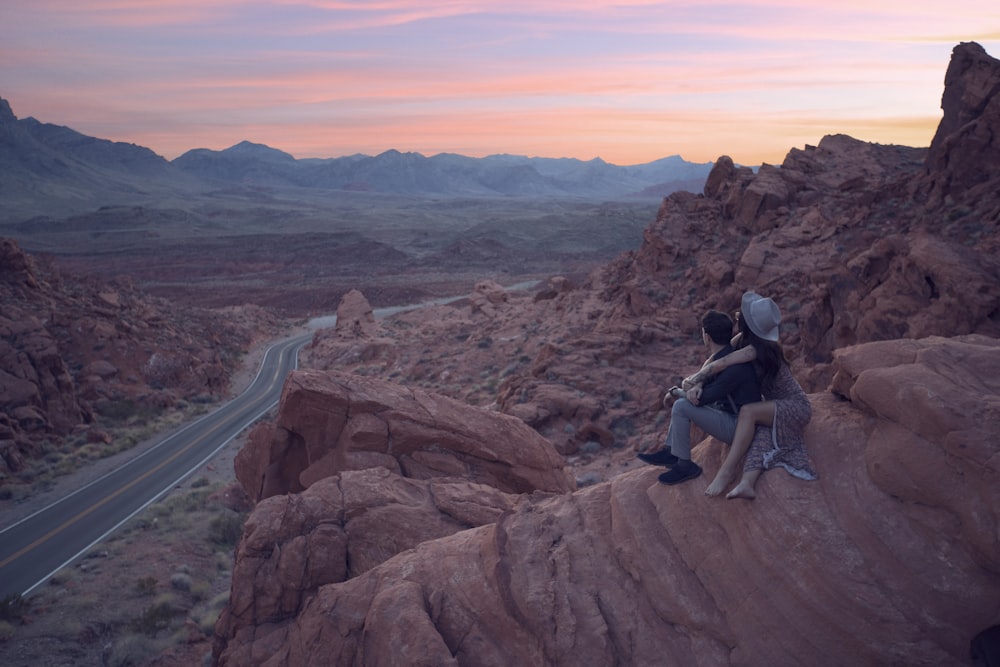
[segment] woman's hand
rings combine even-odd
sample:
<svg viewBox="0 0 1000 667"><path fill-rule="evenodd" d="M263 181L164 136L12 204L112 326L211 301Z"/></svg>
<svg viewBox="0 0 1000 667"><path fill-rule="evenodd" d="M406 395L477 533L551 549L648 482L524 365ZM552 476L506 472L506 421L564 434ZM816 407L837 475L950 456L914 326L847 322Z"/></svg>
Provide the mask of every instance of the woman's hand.
<svg viewBox="0 0 1000 667"><path fill-rule="evenodd" d="M686 397L688 401L694 405L699 405L701 395L703 387L700 383L687 390Z"/></svg>
<svg viewBox="0 0 1000 667"><path fill-rule="evenodd" d="M684 379L681 386L685 390L689 390L698 385L703 384L706 374L705 370L709 366L705 366L702 370Z"/></svg>

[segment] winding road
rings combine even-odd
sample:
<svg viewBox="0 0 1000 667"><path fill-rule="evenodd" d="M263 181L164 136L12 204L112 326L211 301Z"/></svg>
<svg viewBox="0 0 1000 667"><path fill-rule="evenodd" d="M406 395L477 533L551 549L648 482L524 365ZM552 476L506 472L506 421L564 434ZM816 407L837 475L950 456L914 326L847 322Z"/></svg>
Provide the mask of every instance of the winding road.
<svg viewBox="0 0 1000 667"><path fill-rule="evenodd" d="M9 594L27 595L53 575L161 497L206 463L237 435L276 405L287 374L298 366L298 351L313 337L311 331L282 340L268 348L256 377L244 392L223 406L176 431L120 467L0 531L0 599Z"/></svg>

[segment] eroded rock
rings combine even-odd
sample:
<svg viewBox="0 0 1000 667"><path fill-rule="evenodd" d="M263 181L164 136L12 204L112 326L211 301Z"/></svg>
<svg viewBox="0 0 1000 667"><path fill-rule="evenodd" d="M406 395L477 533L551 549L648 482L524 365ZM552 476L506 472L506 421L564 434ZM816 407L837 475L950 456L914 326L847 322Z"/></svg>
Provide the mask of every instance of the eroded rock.
<svg viewBox="0 0 1000 667"><path fill-rule="evenodd" d="M571 490L574 484L552 444L518 419L484 409L471 408L449 398L389 382L340 373L302 370L291 373L285 383L277 423L255 430L247 446L240 451L235 462L237 477L249 496L258 500L280 494L300 492L319 480L346 470L383 466L412 478L457 477L488 485L512 494L538 490L560 492Z"/></svg>

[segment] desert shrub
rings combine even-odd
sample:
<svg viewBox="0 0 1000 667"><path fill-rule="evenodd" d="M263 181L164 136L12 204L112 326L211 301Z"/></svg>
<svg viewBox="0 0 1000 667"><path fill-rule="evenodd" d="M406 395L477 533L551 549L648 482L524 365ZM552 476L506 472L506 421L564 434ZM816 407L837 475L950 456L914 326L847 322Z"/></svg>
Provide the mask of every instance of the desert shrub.
<svg viewBox="0 0 1000 667"><path fill-rule="evenodd" d="M73 571L68 568L63 568L51 576L49 580L49 584L55 586L63 585L72 580L73 578Z"/></svg>
<svg viewBox="0 0 1000 667"><path fill-rule="evenodd" d="M0 621L0 643L5 642L13 638L15 634L15 629L13 625L5 621Z"/></svg>
<svg viewBox="0 0 1000 667"><path fill-rule="evenodd" d="M21 594L13 593L5 596L0 603L0 621L6 622L15 621L19 622L22 621L28 609L29 603Z"/></svg>
<svg viewBox="0 0 1000 667"><path fill-rule="evenodd" d="M212 543L228 547L234 547L238 542L242 534L244 521L242 516L231 511L226 510L219 513L211 520L210 525L209 538Z"/></svg>
<svg viewBox="0 0 1000 667"><path fill-rule="evenodd" d="M199 605L191 613L190 618L205 635L210 636L213 634L215 625L220 615L222 610L228 602L230 593L226 592L218 595L210 600Z"/></svg>
<svg viewBox="0 0 1000 667"><path fill-rule="evenodd" d="M175 589L186 592L191 590L192 584L192 578L188 574L181 572L171 575L171 584Z"/></svg>
<svg viewBox="0 0 1000 667"><path fill-rule="evenodd" d="M149 576L142 577L137 580L135 589L138 594L145 596L152 595L155 591L158 583L155 577Z"/></svg>
<svg viewBox="0 0 1000 667"><path fill-rule="evenodd" d="M208 582L198 581L191 584L190 589L190 593L193 600L198 602L206 600L211 593L211 586Z"/></svg>
<svg viewBox="0 0 1000 667"><path fill-rule="evenodd" d="M619 438L623 439L635 434L636 428L634 420L631 417L625 416L614 419L609 426L611 431Z"/></svg>
<svg viewBox="0 0 1000 667"><path fill-rule="evenodd" d="M104 657L104 664L110 667L137 667L148 663L149 659L157 652L154 642L147 637L142 635L131 634L119 638L111 647Z"/></svg>
<svg viewBox="0 0 1000 667"><path fill-rule="evenodd" d="M131 623L132 630L148 637L156 637L158 633L169 628L171 622L176 613L173 599L164 596L148 607L136 618Z"/></svg>

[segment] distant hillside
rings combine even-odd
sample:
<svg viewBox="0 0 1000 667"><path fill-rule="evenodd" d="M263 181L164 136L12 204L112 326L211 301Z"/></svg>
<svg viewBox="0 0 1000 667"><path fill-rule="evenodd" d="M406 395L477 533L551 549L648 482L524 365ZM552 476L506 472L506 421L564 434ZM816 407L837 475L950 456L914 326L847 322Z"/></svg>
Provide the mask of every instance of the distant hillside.
<svg viewBox="0 0 1000 667"><path fill-rule="evenodd" d="M0 197L5 205L1 214L7 222L38 214L68 214L110 203L136 203L165 195L196 191L201 187L198 182L150 150L136 145L88 137L67 127L42 123L32 118L17 120L6 100L0 99Z"/></svg>
<svg viewBox="0 0 1000 667"><path fill-rule="evenodd" d="M694 164L675 156L640 165L624 167L610 164L598 158L588 161L566 158L534 158L510 155L498 155L474 158L453 154L440 154L430 157L390 150L373 157L360 155L337 158L297 160L288 154L263 145L244 142L222 151L203 149L192 150L174 160L172 164L187 173L209 181L280 187L284 186L457 196L577 196L607 198L638 196L644 191L656 190L655 197L679 189L678 183L703 182L713 163Z"/></svg>
<svg viewBox="0 0 1000 667"><path fill-rule="evenodd" d="M193 149L171 162L138 145L89 137L67 127L44 123L33 118L17 119L7 101L0 98L0 195L4 203L0 223L19 222L38 215L59 216L75 214L110 205L169 206L198 199L239 196L260 198L260 190L273 191L296 188L290 197L303 196L302 187L311 195L342 191L362 191L413 196L502 197L583 197L599 199L657 198L681 189L700 189L713 163L695 164L675 155L642 165L616 166L598 159L541 158L507 155L473 158L454 154L424 155L390 150L375 156L356 155L324 159L299 159L276 149L246 141L224 150Z"/></svg>

